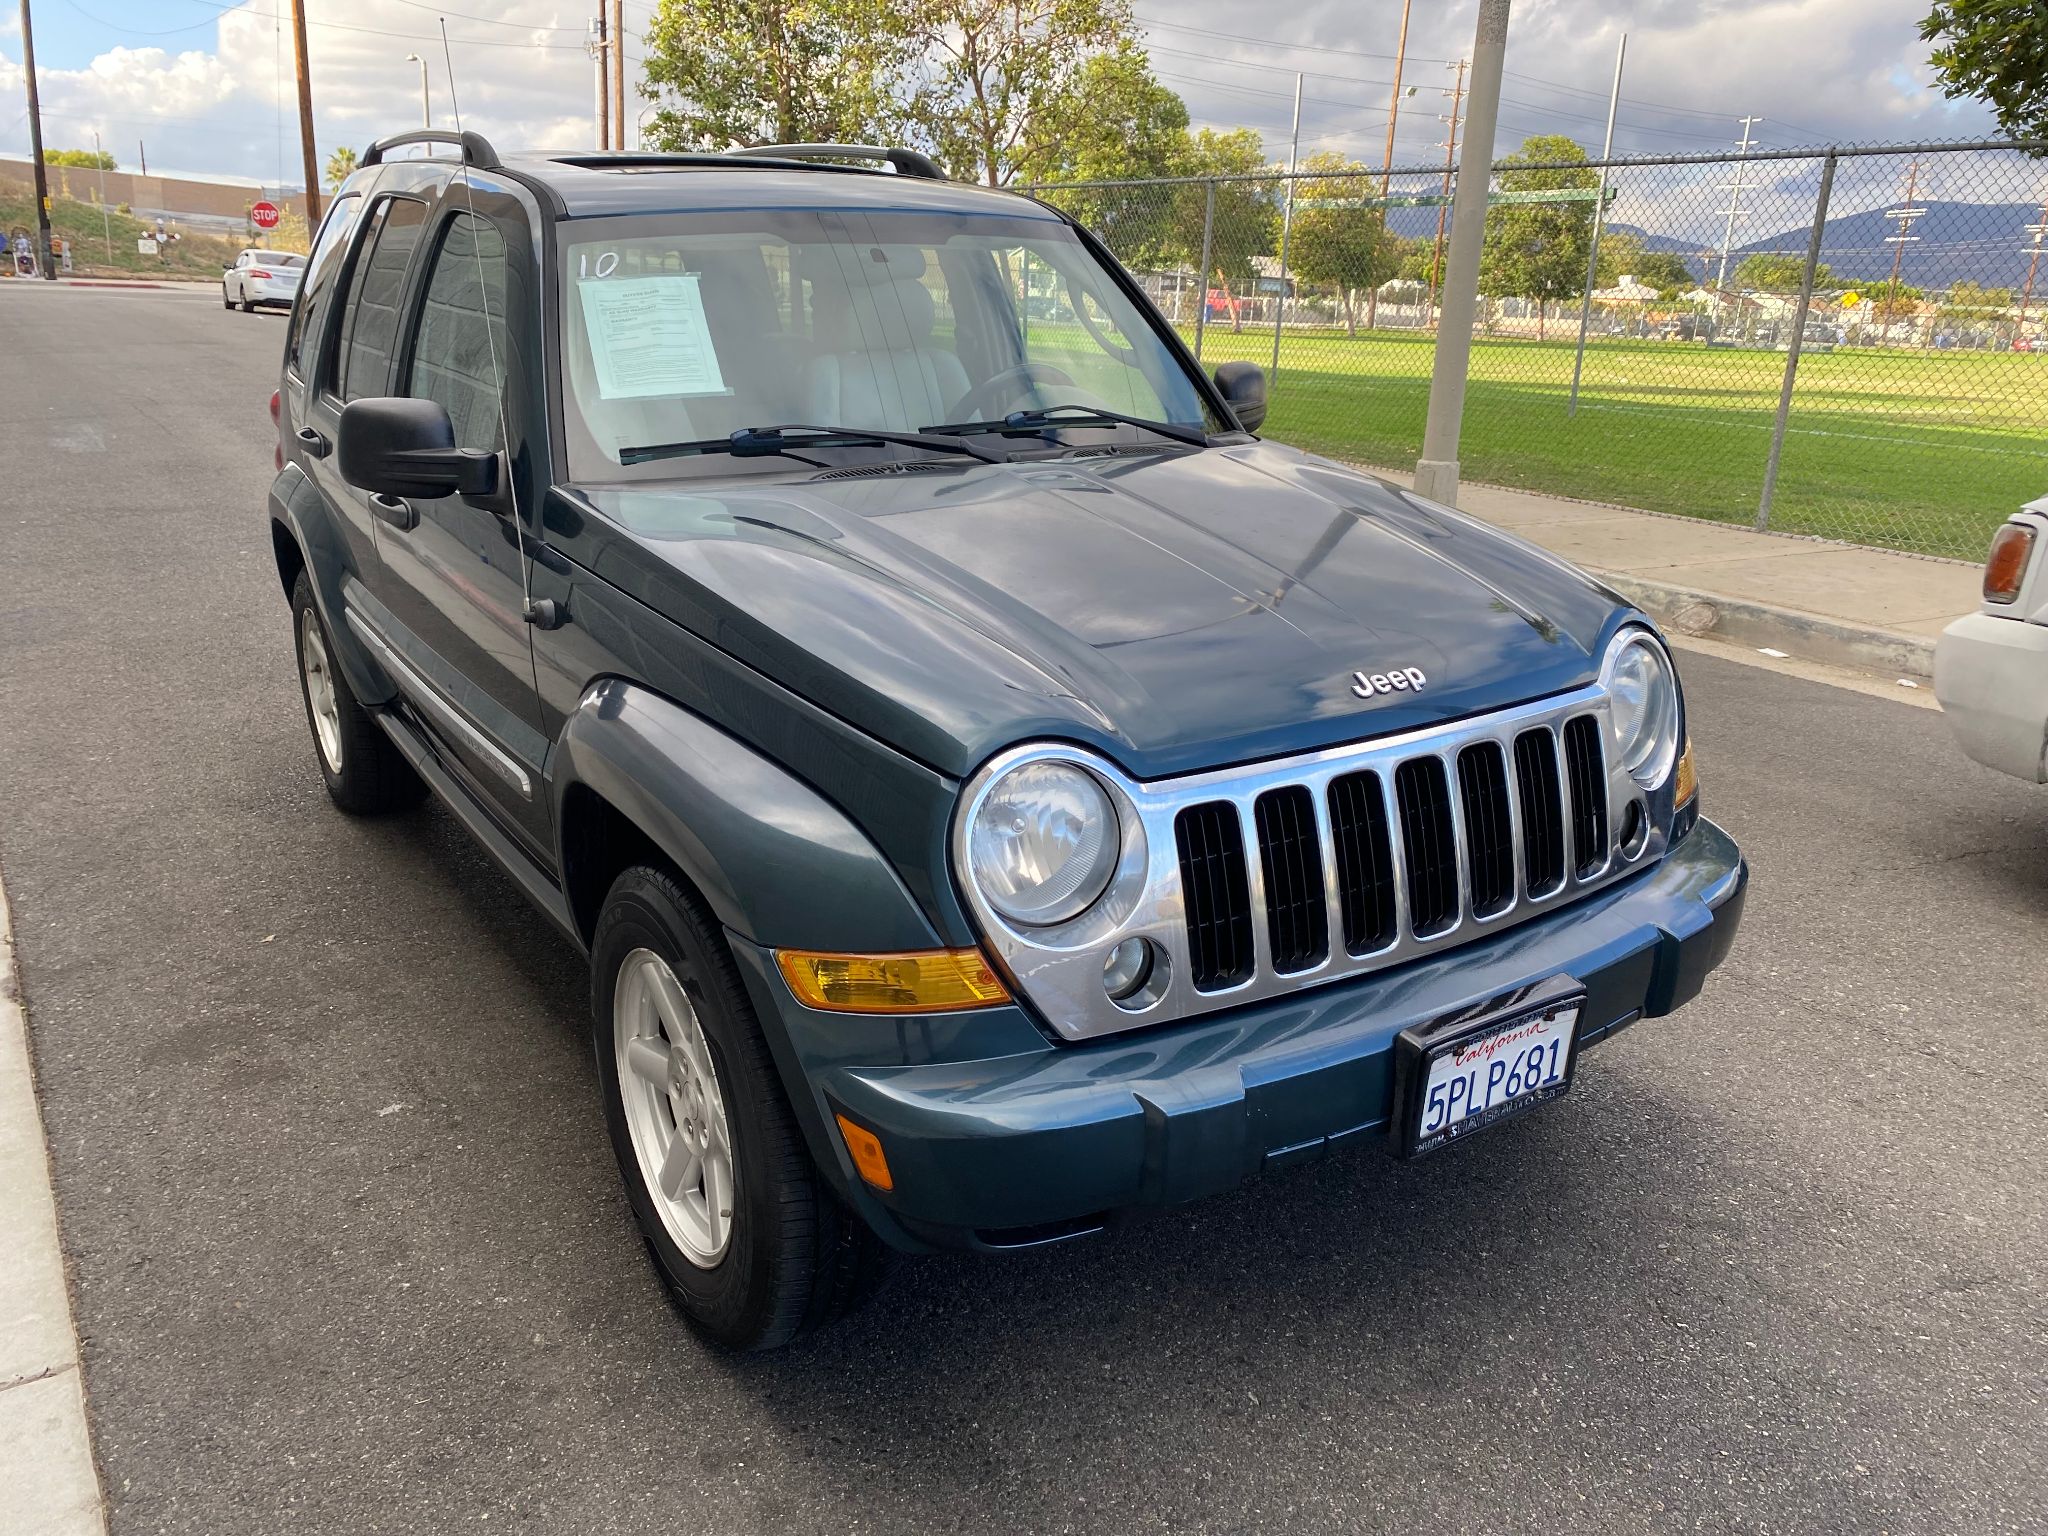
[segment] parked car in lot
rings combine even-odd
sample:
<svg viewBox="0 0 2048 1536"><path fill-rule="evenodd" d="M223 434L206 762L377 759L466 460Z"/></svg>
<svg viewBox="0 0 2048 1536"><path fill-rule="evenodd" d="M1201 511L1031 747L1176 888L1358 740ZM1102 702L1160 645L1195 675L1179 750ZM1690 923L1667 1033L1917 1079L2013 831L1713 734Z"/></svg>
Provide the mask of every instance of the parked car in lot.
<svg viewBox="0 0 2048 1536"><path fill-rule="evenodd" d="M297 254L250 248L239 253L234 264L224 272L222 283L223 306L230 309L238 307L246 313L261 307L290 308L296 297L307 258Z"/></svg>
<svg viewBox="0 0 2048 1536"><path fill-rule="evenodd" d="M2028 504L1997 531L1986 565L1980 611L1952 622L1936 643L1935 692L1961 746L1970 757L1987 766L2034 783L2048 782L2048 553L2048 496Z"/></svg>
<svg viewBox="0 0 2048 1536"><path fill-rule="evenodd" d="M609 1129L632 1209L658 1269L698 1329L731 1347L773 1346L853 1303L894 1251L1027 1249L1092 1233L1131 1209L1184 1202L1353 1142L1420 1156L1565 1093L1588 1046L1690 999L1733 942L1747 876L1735 843L1703 817L1675 663L1652 623L1609 589L1510 536L1355 471L1258 438L1265 379L1244 362L1204 374L1124 270L1070 218L1029 198L948 183L917 153L798 145L720 154L501 156L480 136L417 131L371 146L319 231L273 404L285 456L267 507L320 772L343 811L376 813L434 792L592 965L592 1035ZM1010 273L1053 271L1073 326L1029 326ZM1545 1191L1510 1196L1518 1221Z"/></svg>

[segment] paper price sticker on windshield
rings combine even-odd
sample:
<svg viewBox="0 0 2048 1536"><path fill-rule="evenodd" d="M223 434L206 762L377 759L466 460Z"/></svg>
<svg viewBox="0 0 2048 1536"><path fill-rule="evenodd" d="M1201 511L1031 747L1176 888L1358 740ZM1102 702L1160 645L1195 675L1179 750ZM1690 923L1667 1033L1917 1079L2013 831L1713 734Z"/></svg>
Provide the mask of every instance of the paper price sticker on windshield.
<svg viewBox="0 0 2048 1536"><path fill-rule="evenodd" d="M718 394L727 391L706 321L697 273L666 273L653 276L580 281L577 288L602 398L615 399Z"/></svg>

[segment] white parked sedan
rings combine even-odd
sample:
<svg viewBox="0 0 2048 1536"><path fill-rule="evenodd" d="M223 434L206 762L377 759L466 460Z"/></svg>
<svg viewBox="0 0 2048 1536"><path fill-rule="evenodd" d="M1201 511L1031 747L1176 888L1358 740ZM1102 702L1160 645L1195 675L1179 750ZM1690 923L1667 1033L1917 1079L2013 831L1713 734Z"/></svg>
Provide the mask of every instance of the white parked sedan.
<svg viewBox="0 0 2048 1536"><path fill-rule="evenodd" d="M1935 692L1965 752L1982 764L2034 783L2048 782L2048 496L2027 504L1997 532L1986 566L1980 612L1956 620L1939 638L1935 660Z"/></svg>
<svg viewBox="0 0 2048 1536"><path fill-rule="evenodd" d="M244 312L251 312L259 306L273 306L289 310L295 299L306 259L303 255L251 248L241 251L233 265L224 273L222 287L224 308L240 307Z"/></svg>

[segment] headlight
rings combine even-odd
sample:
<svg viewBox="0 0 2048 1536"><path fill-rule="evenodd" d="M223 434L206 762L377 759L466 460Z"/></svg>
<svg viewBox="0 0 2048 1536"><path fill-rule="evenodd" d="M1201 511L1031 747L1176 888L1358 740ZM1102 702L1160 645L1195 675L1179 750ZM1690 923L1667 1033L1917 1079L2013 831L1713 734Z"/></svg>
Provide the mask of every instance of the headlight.
<svg viewBox="0 0 2048 1536"><path fill-rule="evenodd" d="M1671 771L1678 748L1679 711L1677 688L1671 665L1663 648L1646 634L1635 633L1622 640L1609 655L1606 680L1610 696L1614 746L1620 765L1645 789L1661 784Z"/></svg>
<svg viewBox="0 0 2048 1536"><path fill-rule="evenodd" d="M1040 761L1023 764L998 778L983 798L968 832L970 876L984 897L1004 917L1026 926L1044 926L1068 921L1086 910L1104 891L1116 867L1119 850L1118 819L1106 791L1093 775L1069 763Z"/></svg>

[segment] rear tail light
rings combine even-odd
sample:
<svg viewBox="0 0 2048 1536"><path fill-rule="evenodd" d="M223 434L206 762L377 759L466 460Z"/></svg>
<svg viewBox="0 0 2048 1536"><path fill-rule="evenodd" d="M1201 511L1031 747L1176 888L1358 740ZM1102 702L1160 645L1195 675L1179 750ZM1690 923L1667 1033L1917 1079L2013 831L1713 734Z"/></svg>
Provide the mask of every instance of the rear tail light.
<svg viewBox="0 0 2048 1536"><path fill-rule="evenodd" d="M246 269L245 277L268 279L272 278L273 274L268 269Z"/></svg>
<svg viewBox="0 0 2048 1536"><path fill-rule="evenodd" d="M2017 600L2024 582L2036 539L2035 530L2025 523L2007 523L1995 536L1984 572L1983 597L1987 603L2010 604Z"/></svg>
<svg viewBox="0 0 2048 1536"><path fill-rule="evenodd" d="M284 456L282 446L281 407L281 390L274 390L269 400L269 414L278 433L278 440L274 449L274 467L281 471L284 463Z"/></svg>

